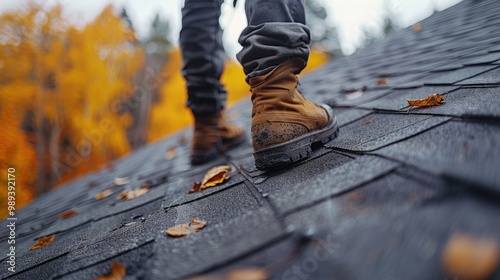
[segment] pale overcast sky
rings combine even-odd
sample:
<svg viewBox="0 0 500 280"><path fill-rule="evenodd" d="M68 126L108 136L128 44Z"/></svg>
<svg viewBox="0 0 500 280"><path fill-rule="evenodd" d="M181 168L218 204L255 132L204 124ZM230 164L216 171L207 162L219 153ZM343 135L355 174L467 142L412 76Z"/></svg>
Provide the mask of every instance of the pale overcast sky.
<svg viewBox="0 0 500 280"><path fill-rule="evenodd" d="M332 25L337 27L343 50L347 54L352 53L362 40L362 26L376 26L380 22L386 6L390 5L397 14L398 20L403 27L411 25L431 15L434 10L441 10L460 2L459 0L329 0L318 0L327 8L329 15L328 19ZM180 25L180 11L184 1L179 0L55 0L35 1L49 6L55 3L61 3L65 9L67 17L73 22L81 24L92 19L108 4L113 3L117 8L125 7L140 37L147 35L150 24L156 13L170 21L172 26L172 40L176 43ZM244 0L239 0L235 10L232 6L232 0L226 0L223 6L223 15L220 20L221 24L225 30L224 39L225 46L229 53L233 55L240 49L237 39L239 34L246 24L246 20L243 9ZM0 5L0 12L26 4L29 0L1 0Z"/></svg>

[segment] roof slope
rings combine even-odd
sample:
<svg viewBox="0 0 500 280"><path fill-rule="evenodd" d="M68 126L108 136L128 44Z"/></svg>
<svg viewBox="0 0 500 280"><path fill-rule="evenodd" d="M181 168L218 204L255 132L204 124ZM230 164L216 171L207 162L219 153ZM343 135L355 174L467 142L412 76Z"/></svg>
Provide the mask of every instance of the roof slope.
<svg viewBox="0 0 500 280"><path fill-rule="evenodd" d="M421 22L421 29L418 33L409 28L399 31L351 56L335 60L315 73L302 77L301 88L309 99L334 105L341 127L339 137L324 147L317 147L312 158L292 167L266 172L255 170L250 142L228 153L225 159L203 166L191 167L188 161L189 146L181 139L187 131L141 149L115 162L114 167L83 177L39 198L17 213L16 274L8 273L5 259L0 265L0 279L91 279L107 272L113 262L125 263L128 279L175 279L201 274L221 274L235 267L267 267L275 279L445 279L440 262L442 250L447 239L455 232L500 238L500 97L500 2L494 0L464 1ZM194 181L199 181L211 166L227 163L242 170L221 185L193 194L186 194ZM197 216L207 221L209 226L195 234L177 239L166 236L163 230L177 224L187 222ZM441 106L407 110L405 100L423 98L430 94L448 92L446 103ZM117 200L115 195L124 189L139 186L148 181L153 186L146 195L127 201ZM234 107L231 114L237 123L250 127L251 103L247 101ZM52 245L28 251L38 237L56 233ZM8 250L6 220L0 226L1 259ZM115 194L101 200L95 200L95 195L111 187ZM115 177L131 177L131 183L114 187ZM62 220L57 215L71 209L78 211L78 215ZM168 161L163 154L171 147L176 147L176 156ZM491 278L500 279L498 269ZM379 82L385 77L389 83Z"/></svg>

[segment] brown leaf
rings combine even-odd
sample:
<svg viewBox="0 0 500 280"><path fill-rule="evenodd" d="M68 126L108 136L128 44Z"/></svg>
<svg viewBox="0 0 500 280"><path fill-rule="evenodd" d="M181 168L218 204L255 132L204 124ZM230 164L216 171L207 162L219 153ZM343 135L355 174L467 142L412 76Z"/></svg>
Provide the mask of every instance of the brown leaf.
<svg viewBox="0 0 500 280"><path fill-rule="evenodd" d="M188 194L191 194L199 191L201 186L201 183L197 182L194 182L193 185L192 189L188 191Z"/></svg>
<svg viewBox="0 0 500 280"><path fill-rule="evenodd" d="M55 237L55 234L53 234L53 235L45 237L41 237L37 239L37 243L28 249L30 250L34 250L51 244L53 241Z"/></svg>
<svg viewBox="0 0 500 280"><path fill-rule="evenodd" d="M376 84L379 85L387 85L389 83L389 79L385 78L381 78L377 80Z"/></svg>
<svg viewBox="0 0 500 280"><path fill-rule="evenodd" d="M187 222L186 224L182 224L174 226L169 228L165 231L169 236L176 237L182 237L191 234L191 232L189 228L189 224Z"/></svg>
<svg viewBox="0 0 500 280"><path fill-rule="evenodd" d="M65 219L77 214L78 212L74 210L71 210L64 212L59 215L61 219Z"/></svg>
<svg viewBox="0 0 500 280"><path fill-rule="evenodd" d="M118 186L124 185L130 182L129 178L127 177L118 177L114 179L114 184Z"/></svg>
<svg viewBox="0 0 500 280"><path fill-rule="evenodd" d="M195 217L190 224L191 229L195 232L197 232L206 226L207 222L203 220L202 221L199 217Z"/></svg>
<svg viewBox="0 0 500 280"><path fill-rule="evenodd" d="M165 159L170 160L174 158L176 154L176 149L175 147L171 147L167 152L164 157Z"/></svg>
<svg viewBox="0 0 500 280"><path fill-rule="evenodd" d="M145 194L149 191L149 185L147 184L145 184L140 187L135 189L129 190L125 190L121 192L118 196L119 199L130 200L141 196Z"/></svg>
<svg viewBox="0 0 500 280"><path fill-rule="evenodd" d="M124 265L116 262L112 264L111 270L110 272L99 277L98 280L121 280L125 277L126 273L126 270Z"/></svg>
<svg viewBox="0 0 500 280"><path fill-rule="evenodd" d="M114 192L110 189L107 189L95 195L95 198L96 200L100 200L111 195Z"/></svg>
<svg viewBox="0 0 500 280"><path fill-rule="evenodd" d="M371 123L375 122L371 119L368 120L361 123L363 125L373 124Z"/></svg>
<svg viewBox="0 0 500 280"><path fill-rule="evenodd" d="M176 237L182 237L197 232L206 226L207 222L197 217L196 217L189 223L187 223L181 224L171 227L165 231L169 236Z"/></svg>
<svg viewBox="0 0 500 280"><path fill-rule="evenodd" d="M436 93L428 95L425 99L423 99L407 100L408 104L413 107L420 107L437 106L442 105L445 100L438 94Z"/></svg>
<svg viewBox="0 0 500 280"><path fill-rule="evenodd" d="M500 246L496 239L481 238L462 233L455 233L450 238L444 248L442 258L442 265L444 269L449 275L457 278L458 279L486 279L494 273L500 263Z"/></svg>
<svg viewBox="0 0 500 280"><path fill-rule="evenodd" d="M423 28L422 24L418 23L416 25L415 23L412 27L412 31L415 33L421 32Z"/></svg>

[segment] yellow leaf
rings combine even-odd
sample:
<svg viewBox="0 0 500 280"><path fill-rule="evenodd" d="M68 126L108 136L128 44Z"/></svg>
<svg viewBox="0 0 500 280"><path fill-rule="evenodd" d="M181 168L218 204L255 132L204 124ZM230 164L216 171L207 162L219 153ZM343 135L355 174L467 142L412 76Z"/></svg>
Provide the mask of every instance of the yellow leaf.
<svg viewBox="0 0 500 280"><path fill-rule="evenodd" d="M231 167L226 165L222 166L217 166L207 171L202 181L200 189L202 190L209 187L216 186L216 185L221 183L226 179L228 171L229 171Z"/></svg>
<svg viewBox="0 0 500 280"><path fill-rule="evenodd" d="M126 273L126 270L124 265L116 262L112 264L111 270L110 272L99 277L98 280L121 280L125 277Z"/></svg>
<svg viewBox="0 0 500 280"><path fill-rule="evenodd" d="M34 250L51 244L53 241L55 237L55 234L53 234L53 235L45 237L42 237L38 238L37 243L28 249L30 250Z"/></svg>

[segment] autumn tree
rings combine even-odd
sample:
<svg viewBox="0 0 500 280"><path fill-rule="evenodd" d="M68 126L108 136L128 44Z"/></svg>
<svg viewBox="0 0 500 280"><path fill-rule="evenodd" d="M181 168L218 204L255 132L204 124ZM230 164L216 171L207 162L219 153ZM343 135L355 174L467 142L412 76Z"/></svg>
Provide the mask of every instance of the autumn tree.
<svg viewBox="0 0 500 280"><path fill-rule="evenodd" d="M133 91L132 78L142 65L143 49L137 45L134 33L114 11L110 5L93 21L82 29L73 28L62 15L62 7L57 5L47 9L33 2L23 8L2 14L0 20L0 128L11 136L3 138L0 147L1 165L15 167L22 175L18 182L22 189L18 191L30 197L34 193L42 193L51 186L71 177L96 168L99 164L129 151L130 147L126 134L132 118L122 108L131 96Z"/></svg>

